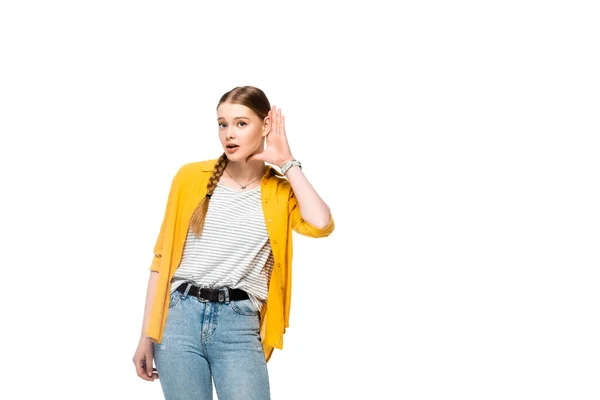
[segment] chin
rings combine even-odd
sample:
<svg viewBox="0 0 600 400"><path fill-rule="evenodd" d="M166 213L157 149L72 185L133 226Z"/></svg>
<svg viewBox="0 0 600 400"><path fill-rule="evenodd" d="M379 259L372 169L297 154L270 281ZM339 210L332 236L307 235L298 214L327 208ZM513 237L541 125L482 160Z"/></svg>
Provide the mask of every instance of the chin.
<svg viewBox="0 0 600 400"><path fill-rule="evenodd" d="M225 154L228 159L232 161L238 161L245 160L248 155L241 154L237 154L240 152L237 152L233 154L228 154L225 150Z"/></svg>

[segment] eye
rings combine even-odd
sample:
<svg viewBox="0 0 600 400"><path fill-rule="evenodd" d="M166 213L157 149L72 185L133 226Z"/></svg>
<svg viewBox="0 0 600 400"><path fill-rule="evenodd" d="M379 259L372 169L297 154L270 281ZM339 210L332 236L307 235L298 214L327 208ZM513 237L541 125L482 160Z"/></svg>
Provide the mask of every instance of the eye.
<svg viewBox="0 0 600 400"><path fill-rule="evenodd" d="M238 124L245 124L243 125L242 126L242 127L247 125L247 123L243 121L239 121ZM221 125L225 125L225 123L219 123L218 126L221 127L223 126Z"/></svg>

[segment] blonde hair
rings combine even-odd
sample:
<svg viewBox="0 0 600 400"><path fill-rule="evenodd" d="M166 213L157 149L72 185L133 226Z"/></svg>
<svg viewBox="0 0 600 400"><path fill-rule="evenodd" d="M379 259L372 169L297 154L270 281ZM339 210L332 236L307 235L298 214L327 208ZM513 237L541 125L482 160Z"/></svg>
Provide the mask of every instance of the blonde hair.
<svg viewBox="0 0 600 400"><path fill-rule="evenodd" d="M208 181L207 188L207 194L200 202L195 209L190 220L190 226L192 231L196 237L200 237L204 224L210 198L215 188L229 161L225 153L223 153L219 158Z"/></svg>

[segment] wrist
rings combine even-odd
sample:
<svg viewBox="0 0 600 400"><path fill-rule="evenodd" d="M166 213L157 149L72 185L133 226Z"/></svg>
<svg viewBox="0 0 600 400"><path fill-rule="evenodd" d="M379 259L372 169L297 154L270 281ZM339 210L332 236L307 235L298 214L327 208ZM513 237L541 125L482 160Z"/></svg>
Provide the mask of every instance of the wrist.
<svg viewBox="0 0 600 400"><path fill-rule="evenodd" d="M280 169L286 164L284 163L290 162L296 159L292 156L291 156L283 159L278 166Z"/></svg>
<svg viewBox="0 0 600 400"><path fill-rule="evenodd" d="M285 176L287 176L287 172L292 168L295 166L297 166L301 169L302 169L302 165L301 164L298 160L294 159L287 161L282 165L281 170L282 174Z"/></svg>

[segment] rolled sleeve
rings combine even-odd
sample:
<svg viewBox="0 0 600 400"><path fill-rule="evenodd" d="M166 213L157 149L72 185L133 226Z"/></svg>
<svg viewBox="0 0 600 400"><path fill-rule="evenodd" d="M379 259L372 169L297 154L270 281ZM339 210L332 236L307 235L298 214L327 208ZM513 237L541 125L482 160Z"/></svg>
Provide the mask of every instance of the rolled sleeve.
<svg viewBox="0 0 600 400"><path fill-rule="evenodd" d="M165 227L167 226L168 221L171 217L171 209L175 201L177 195L178 187L178 176L181 169L175 174L172 180L170 189L160 230L153 250L154 255L149 269L152 271L159 272L162 258L162 253L164 238Z"/></svg>
<svg viewBox="0 0 600 400"><path fill-rule="evenodd" d="M160 270L160 265L161 257L156 255L155 255L151 264L150 271L159 272Z"/></svg>
<svg viewBox="0 0 600 400"><path fill-rule="evenodd" d="M331 212L330 215L330 219L328 225L322 228L318 227L303 219L300 212L300 208L296 197L292 189L290 192L290 196L288 202L288 211L291 224L294 231L302 235L309 237L317 238L329 236L335 230L335 224Z"/></svg>

